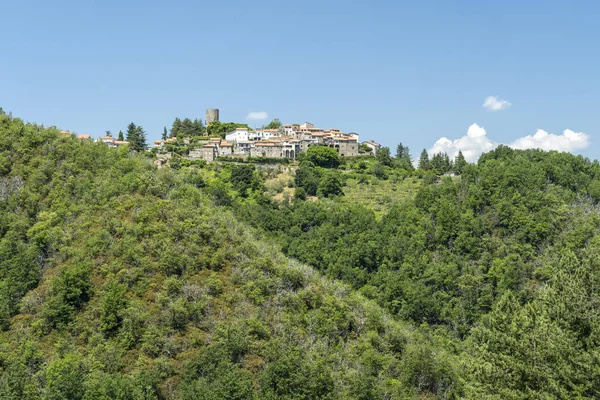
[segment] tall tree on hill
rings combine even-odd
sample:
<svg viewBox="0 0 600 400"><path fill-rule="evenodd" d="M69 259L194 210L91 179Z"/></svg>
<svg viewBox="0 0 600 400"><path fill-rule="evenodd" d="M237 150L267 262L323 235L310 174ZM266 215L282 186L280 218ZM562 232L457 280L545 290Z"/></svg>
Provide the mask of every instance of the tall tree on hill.
<svg viewBox="0 0 600 400"><path fill-rule="evenodd" d="M135 151L144 151L146 148L146 141L145 132L141 126L136 126L133 122L128 125L127 132L127 140L130 144L131 149Z"/></svg>
<svg viewBox="0 0 600 400"><path fill-rule="evenodd" d="M464 156L460 150L459 151L459 152L455 159L455 161L454 165L455 169L458 174L462 174L467 164L467 163Z"/></svg>
<svg viewBox="0 0 600 400"><path fill-rule="evenodd" d="M426 149L423 149L420 156L418 163L418 168L422 170L430 170L431 168L431 164L429 158L428 153Z"/></svg>
<svg viewBox="0 0 600 400"><path fill-rule="evenodd" d="M182 122L180 130L176 133L177 138L178 137L188 137L192 135L194 127L193 124L192 120L188 118L185 118Z"/></svg>
<svg viewBox="0 0 600 400"><path fill-rule="evenodd" d="M166 126L165 126L163 130L162 139L162 140L166 140L168 135L168 134Z"/></svg>
<svg viewBox="0 0 600 400"><path fill-rule="evenodd" d="M414 170L414 167L412 163L412 157L411 159L409 148L401 143L399 143L396 150L396 163L400 168L404 168L408 170Z"/></svg>
<svg viewBox="0 0 600 400"><path fill-rule="evenodd" d="M396 151L396 155L395 157L399 159L403 158L405 148L402 143L399 143L397 146Z"/></svg>
<svg viewBox="0 0 600 400"><path fill-rule="evenodd" d="M390 149L387 147L383 147L378 150L376 154L376 158L379 162L382 165L387 166L391 166L392 164L392 160L390 154Z"/></svg>
<svg viewBox="0 0 600 400"><path fill-rule="evenodd" d="M110 130L106 130L108 131L105 131L105 135L108 137L112 137L112 134Z"/></svg>
<svg viewBox="0 0 600 400"><path fill-rule="evenodd" d="M431 168L440 174L444 174L453 169L453 163L446 152L440 152L433 155L430 162Z"/></svg>
<svg viewBox="0 0 600 400"><path fill-rule="evenodd" d="M124 135L122 131L123 130L120 130L118 136L118 140L120 141L124 141L125 139L124 140Z"/></svg>
<svg viewBox="0 0 600 400"><path fill-rule="evenodd" d="M200 119L195 119L193 122L192 126L193 126L192 136L201 136L205 134L206 130L205 126L204 125Z"/></svg>
<svg viewBox="0 0 600 400"><path fill-rule="evenodd" d="M176 137L179 131L181 130L182 122L180 118L176 118L172 125L171 131L170 132L170 136L171 138Z"/></svg>

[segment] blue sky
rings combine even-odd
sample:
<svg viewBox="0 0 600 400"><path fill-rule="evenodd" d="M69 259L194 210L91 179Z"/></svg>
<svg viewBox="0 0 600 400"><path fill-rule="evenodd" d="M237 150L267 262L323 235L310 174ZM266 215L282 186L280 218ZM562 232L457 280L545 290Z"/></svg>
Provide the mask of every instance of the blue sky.
<svg viewBox="0 0 600 400"><path fill-rule="evenodd" d="M244 122L249 113L263 111L286 122L314 122L317 126L359 132L362 139L372 139L394 148L399 141L409 146L414 157L424 148L454 151L457 146L468 145L478 149L481 142L552 146L600 158L600 121L598 107L600 59L600 2L594 1L343 1L230 1L220 2L168 1L22 1L2 4L0 75L0 106L27 120L100 136L107 130L117 132L132 121L145 127L150 141L159 137L164 125L170 126L175 117L204 118L205 107L220 108L222 120ZM511 102L507 108L493 112L481 106L489 95ZM566 129L587 134L573 147L563 133ZM550 133L529 139L539 128ZM475 135L465 136L472 125Z"/></svg>

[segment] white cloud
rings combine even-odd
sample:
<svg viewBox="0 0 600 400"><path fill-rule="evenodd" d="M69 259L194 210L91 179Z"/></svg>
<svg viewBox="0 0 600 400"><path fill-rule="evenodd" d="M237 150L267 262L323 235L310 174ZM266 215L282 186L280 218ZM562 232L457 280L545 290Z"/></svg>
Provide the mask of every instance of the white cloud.
<svg viewBox="0 0 600 400"><path fill-rule="evenodd" d="M519 139L510 144L510 147L517 149L523 149L538 148L544 150L555 150L567 152L584 149L588 147L590 143L589 135L581 132L575 132L568 129L564 130L562 135L558 135L547 132L539 128L536 133Z"/></svg>
<svg viewBox="0 0 600 400"><path fill-rule="evenodd" d="M247 115L247 119L250 120L265 120L269 117L268 116L267 112L262 111L260 112L251 112Z"/></svg>
<svg viewBox="0 0 600 400"><path fill-rule="evenodd" d="M507 108L512 105L509 101L500 99L499 97L495 96L489 96L484 100L483 107L486 108L491 111L497 111L502 110Z"/></svg>
<svg viewBox="0 0 600 400"><path fill-rule="evenodd" d="M431 155L441 152L446 152L450 157L454 157L461 151L467 161L472 162L476 161L482 153L493 150L498 144L491 141L487 136L486 130L482 127L475 123L468 128L467 135L455 140L451 140L445 137L440 138L429 151L430 156Z"/></svg>
<svg viewBox="0 0 600 400"><path fill-rule="evenodd" d="M474 122L467 130L467 135L454 140L443 137L437 140L431 149L428 150L430 156L440 152L445 152L452 158L456 156L460 150L468 162L475 162L482 153L490 151L497 147L499 143L493 141L488 138L486 130ZM520 138L508 145L515 149L531 149L554 150L568 152L585 149L590 145L590 136L582 132L575 132L569 129L564 130L562 135L557 135L538 129L534 135L530 135Z"/></svg>

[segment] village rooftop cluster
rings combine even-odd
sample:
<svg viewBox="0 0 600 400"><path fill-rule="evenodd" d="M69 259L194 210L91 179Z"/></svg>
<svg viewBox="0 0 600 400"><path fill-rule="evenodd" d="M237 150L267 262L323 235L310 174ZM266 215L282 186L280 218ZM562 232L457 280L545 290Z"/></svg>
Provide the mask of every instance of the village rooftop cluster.
<svg viewBox="0 0 600 400"><path fill-rule="evenodd" d="M280 158L295 159L298 154L306 151L309 147L317 145L335 148L341 157L347 157L358 156L360 147L359 134L353 132L347 133L342 132L338 129L322 129L309 122L301 124L285 124L279 129L261 129L253 130L246 127L239 127L230 132L226 133L225 138L212 138L199 142L199 147L190 150L187 158L191 160L203 160L207 162L215 161L219 157L227 157L244 159L249 157ZM161 151L168 143L177 142L176 137L154 141L154 147ZM381 146L373 141L367 141L361 143L370 149L371 154L375 154ZM207 124L218 120L213 117L212 121L208 118L210 110L207 110ZM184 143L191 144L191 138L184 138Z"/></svg>
<svg viewBox="0 0 600 400"><path fill-rule="evenodd" d="M372 140L360 142L358 133L353 132L345 133L337 129L322 129L309 122L301 124L286 124L278 129L250 129L246 127L238 127L234 130L225 134L225 138L209 138L197 140L190 138L182 138L183 143L187 145L197 145L191 148L187 156L188 160L203 160L211 163L221 157L245 159L249 157L258 158L287 158L292 160L312 146L326 146L336 149L340 157L350 157L364 154L366 148L370 154L375 154L382 146ZM173 137L162 140L155 140L154 144L159 162L165 162L172 155L166 151L168 144L174 144L178 143L178 138ZM120 147L130 143L118 140L111 136L105 136L96 140L112 147ZM219 109L207 109L206 125L219 121ZM83 140L92 140L89 134L80 134L76 137ZM72 134L68 131L61 131L61 134Z"/></svg>

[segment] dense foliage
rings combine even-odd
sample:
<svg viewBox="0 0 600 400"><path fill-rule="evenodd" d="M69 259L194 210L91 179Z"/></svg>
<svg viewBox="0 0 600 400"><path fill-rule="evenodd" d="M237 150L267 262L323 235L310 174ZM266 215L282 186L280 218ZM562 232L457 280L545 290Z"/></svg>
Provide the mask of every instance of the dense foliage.
<svg viewBox="0 0 600 400"><path fill-rule="evenodd" d="M341 279L376 301L399 319L434 328L436 336L461 359L462 371L457 393L472 398L597 398L600 394L600 354L597 350L600 343L600 297L598 282L600 278L600 210L597 189L600 178L600 165L578 156L558 152L516 151L503 146L481 157L478 165L467 165L461 154L455 163L462 173L460 178L438 178L429 172L433 167L429 164L414 173L425 178L415 198L395 204L380 220L365 206L344 201L298 202L268 209L246 206L238 215L264 232L280 245L286 254L310 265L332 278ZM305 193L314 193L321 172L313 166L302 166L296 171L295 184ZM394 169L382 165L389 156L387 152L373 165L381 167L383 176L392 174ZM369 180L362 180L363 190L369 191Z"/></svg>
<svg viewBox="0 0 600 400"><path fill-rule="evenodd" d="M206 128L200 119L196 119L192 120L188 118L184 118L182 121L180 118L176 118L173 123L170 132L170 137L193 137L204 136L206 133ZM163 139L166 139L167 134L166 133L167 131L165 126L163 134Z"/></svg>
<svg viewBox="0 0 600 400"><path fill-rule="evenodd" d="M238 123L232 122L226 122L214 121L209 124L206 128L208 135L213 136L220 136L221 138L225 138L226 134L231 132L238 128L246 128L252 130L247 124Z"/></svg>
<svg viewBox="0 0 600 400"><path fill-rule="evenodd" d="M227 162L186 164L156 170L149 159L126 147L111 149L100 143L84 142L0 112L0 399L238 399L545 398L600 398L600 165L577 155L534 150L516 151L503 146L481 157L477 164L467 164L463 158L421 155L419 169L413 170L408 149L400 144L393 158L387 148L376 156L341 160L326 147L315 147L298 166ZM377 214L369 203L347 199L353 191L372 192L379 182L389 182L389 207ZM400 196L403 181L418 187L412 195ZM461 176L443 177L449 170Z"/></svg>
<svg viewBox="0 0 600 400"><path fill-rule="evenodd" d="M0 121L0 325L0 399L237 399L398 398L452 394L456 365L448 351L428 351L434 346L431 334L394 320L377 305L352 291L349 287L321 277L317 272L283 256L278 249L261 241L226 208L249 204L268 204L262 195L262 175L250 164L201 169L155 169L150 160L125 148L111 149L101 143L84 142L48 129L2 115Z"/></svg>

